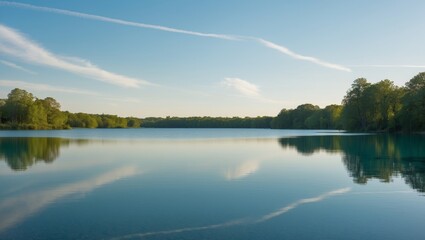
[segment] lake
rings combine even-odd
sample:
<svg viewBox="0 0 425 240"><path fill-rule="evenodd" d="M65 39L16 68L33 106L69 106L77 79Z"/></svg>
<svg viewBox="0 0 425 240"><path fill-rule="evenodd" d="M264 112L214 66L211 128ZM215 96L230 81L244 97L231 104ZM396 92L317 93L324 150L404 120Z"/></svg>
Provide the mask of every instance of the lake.
<svg viewBox="0 0 425 240"><path fill-rule="evenodd" d="M423 239L425 234L425 135L395 135L349 134L338 131L240 129L76 129L63 131L0 131L0 239L226 239Z"/></svg>

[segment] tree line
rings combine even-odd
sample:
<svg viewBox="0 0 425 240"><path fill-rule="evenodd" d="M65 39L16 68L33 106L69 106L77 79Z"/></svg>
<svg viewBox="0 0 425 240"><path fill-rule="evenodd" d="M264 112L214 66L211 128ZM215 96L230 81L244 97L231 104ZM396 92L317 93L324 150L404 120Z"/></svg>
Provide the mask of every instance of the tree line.
<svg viewBox="0 0 425 240"><path fill-rule="evenodd" d="M33 94L21 89L15 88L8 95L7 99L0 99L0 129L32 129L36 130L43 129L59 129L82 128L114 128L141 127L141 119L130 117L118 117L117 115L99 114L75 113L60 110L61 105L54 98L48 97L44 99L39 99L33 96Z"/></svg>
<svg viewBox="0 0 425 240"><path fill-rule="evenodd" d="M300 105L294 109L282 109L276 117L263 116L255 117L183 117L150 118L120 117L116 115L102 114L72 113L60 110L60 104L53 98L38 99L28 92L17 88L12 90L5 99L0 99L0 129L54 129L83 128L137 128L141 127L158 128L263 128L286 129L340 129L352 131L425 131L425 71L415 76L402 87L397 86L391 81L387 79L374 83L370 83L364 78L359 78L354 81L344 97L341 105L332 104L323 108L309 103Z"/></svg>
<svg viewBox="0 0 425 240"><path fill-rule="evenodd" d="M273 117L269 117L265 116L261 117L254 117L256 118L250 117L189 117L183 118L177 117L155 118L147 118L143 119L142 127L153 128L270 128L270 123Z"/></svg>
<svg viewBox="0 0 425 240"><path fill-rule="evenodd" d="M352 131L381 131L385 132L404 131L408 132L425 130L425 71L415 76L402 87L396 86L393 81L387 79L374 83L370 83L364 78L358 78L352 83L351 87L346 93L341 105L331 105L322 109L317 106L310 104L304 104L299 106L295 109L283 109L271 123L271 128L318 129L342 129Z"/></svg>

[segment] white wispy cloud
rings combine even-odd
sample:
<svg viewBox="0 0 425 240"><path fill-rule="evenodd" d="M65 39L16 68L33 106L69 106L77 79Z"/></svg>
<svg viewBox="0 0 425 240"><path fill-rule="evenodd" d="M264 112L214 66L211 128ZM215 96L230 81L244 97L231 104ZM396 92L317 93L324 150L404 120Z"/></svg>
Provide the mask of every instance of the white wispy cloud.
<svg viewBox="0 0 425 240"><path fill-rule="evenodd" d="M220 85L233 90L235 91L242 96L257 100L263 102L267 103L280 104L284 104L280 101L279 101L267 98L261 95L259 87L256 85L240 78L232 77L227 77L222 82L221 80Z"/></svg>
<svg viewBox="0 0 425 240"><path fill-rule="evenodd" d="M425 65L381 65L377 64L373 65L374 64L370 65L350 65L350 67L351 67L358 68L356 67L365 68L425 68Z"/></svg>
<svg viewBox="0 0 425 240"><path fill-rule="evenodd" d="M147 81L133 78L113 73L100 68L92 64L86 60L81 59L77 60L59 56L43 48L34 42L24 36L17 31L4 25L0 24L0 53L6 54L30 63L51 67L63 70L86 77L124 87L138 87L141 85L155 85Z"/></svg>
<svg viewBox="0 0 425 240"><path fill-rule="evenodd" d="M125 98L109 97L104 97L103 99L110 101L116 102L129 103L139 103L141 102L140 99L134 98Z"/></svg>
<svg viewBox="0 0 425 240"><path fill-rule="evenodd" d="M79 94L97 96L99 96L99 94L95 92L84 90L72 88L66 88L53 86L45 84L33 83L26 82L13 80L0 80L0 86L18 88L34 90L39 91L60 92L64 93Z"/></svg>
<svg viewBox="0 0 425 240"><path fill-rule="evenodd" d="M0 1L0 6L4 6L21 8L54 13L59 14L81 18L129 26L152 29L169 32L178 33L202 37L216 38L221 39L235 41L245 40L254 41L268 48L274 49L281 53L296 59L314 63L324 67L344 71L351 72L351 69L338 64L330 63L326 61L313 57L301 55L292 51L285 47L264 39L250 36L243 36L228 34L224 34L206 33L181 29L173 28L165 26L142 23L107 17L96 15L61 9L47 7L43 7L34 5L15 2Z"/></svg>
<svg viewBox="0 0 425 240"><path fill-rule="evenodd" d="M229 77L224 79L221 83L223 85L237 91L239 93L246 96L251 97L256 97L260 96L259 89L256 85L245 80L239 78L235 78Z"/></svg>
<svg viewBox="0 0 425 240"><path fill-rule="evenodd" d="M328 62L325 61L314 57L309 56L305 56L294 52L283 46L261 38L254 38L255 40L264 46L275 50L291 57L295 59L311 62L321 66L338 70L349 72L351 72L351 69L341 65Z"/></svg>
<svg viewBox="0 0 425 240"><path fill-rule="evenodd" d="M23 8L54 13L66 15L76 17L95 20L123 25L145 28L153 29L170 32L179 33L198 36L205 37L216 38L230 40L237 40L237 37L229 35L222 34L206 33L186 30L157 25L128 21L119 19L90 14L60 9L47 7L42 7L29 4L14 2L0 1L1 6L2 5Z"/></svg>
<svg viewBox="0 0 425 240"><path fill-rule="evenodd" d="M12 68L17 69L24 72L34 75L38 74L35 72L18 65L14 63L8 61L2 60L0 60L0 64L1 62L2 64Z"/></svg>

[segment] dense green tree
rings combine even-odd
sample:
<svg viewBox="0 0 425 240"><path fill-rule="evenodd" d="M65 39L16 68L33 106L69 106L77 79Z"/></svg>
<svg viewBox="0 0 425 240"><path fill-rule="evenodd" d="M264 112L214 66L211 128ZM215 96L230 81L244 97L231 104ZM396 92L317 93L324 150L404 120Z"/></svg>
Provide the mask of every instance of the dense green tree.
<svg viewBox="0 0 425 240"><path fill-rule="evenodd" d="M331 105L327 106L323 109L321 109L317 106L310 104L304 104L299 106L295 109L289 109L291 110L283 109L271 122L271 128L290 129L341 129L341 118L342 106L338 105Z"/></svg>
<svg viewBox="0 0 425 240"><path fill-rule="evenodd" d="M137 128L141 127L142 121L140 119L131 117L129 118L127 118L127 127L132 128Z"/></svg>
<svg viewBox="0 0 425 240"><path fill-rule="evenodd" d="M60 104L54 99L50 97L43 99L37 99L30 93L24 90L16 88L11 91L8 95L8 98L2 101L0 108L0 123L3 123L2 128L14 128L37 129L59 129L66 128L66 115L60 111Z"/></svg>
<svg viewBox="0 0 425 240"><path fill-rule="evenodd" d="M320 129L321 127L321 123L323 119L323 116L321 108L316 111L312 112L312 114L305 119L304 124L306 129Z"/></svg>
<svg viewBox="0 0 425 240"><path fill-rule="evenodd" d="M71 127L82 128L94 128L98 127L98 123L95 117L89 114L83 113L78 113L74 114L70 113L68 115L68 122Z"/></svg>
<svg viewBox="0 0 425 240"><path fill-rule="evenodd" d="M0 99L0 124L2 124L4 120L3 119L4 105L6 104L6 100L4 99Z"/></svg>
<svg viewBox="0 0 425 240"><path fill-rule="evenodd" d="M3 107L3 114L6 121L16 124L28 123L29 109L32 104L33 104L34 100L34 96L26 91L21 89L15 88L8 95L5 105Z"/></svg>
<svg viewBox="0 0 425 240"><path fill-rule="evenodd" d="M322 129L342 129L341 115L343 108L341 105L337 105L333 104L334 105L329 105L324 108L321 112L321 116L320 127Z"/></svg>
<svg viewBox="0 0 425 240"><path fill-rule="evenodd" d="M368 103L364 97L364 92L370 85L365 78L357 78L353 83L350 88L347 92L343 100L343 106L344 106L342 114L344 126L345 129L352 130L361 130L366 131L367 129L368 117L365 111L368 105Z"/></svg>
<svg viewBox="0 0 425 240"><path fill-rule="evenodd" d="M351 130L372 131L393 131L399 129L400 125L397 120L397 116L402 107L401 100L404 90L394 85L392 81L386 79L373 84L368 83L366 79L361 78L355 80L351 87L344 98L343 103L343 109L342 116L345 129Z"/></svg>
<svg viewBox="0 0 425 240"><path fill-rule="evenodd" d="M44 100L40 100L37 99L29 106L28 110L27 123L31 125L33 129L42 129L47 128L48 123L47 120L47 111L44 106L43 101Z"/></svg>
<svg viewBox="0 0 425 240"><path fill-rule="evenodd" d="M396 124L395 117L401 107L401 92L397 86L395 86L393 82L389 80L384 80L371 85L365 90L363 97L368 104L365 106L364 111L367 117L368 121L368 125L367 130L376 130L380 131L385 130L393 130L397 128Z"/></svg>
<svg viewBox="0 0 425 240"><path fill-rule="evenodd" d="M403 129L409 131L425 131L425 71L415 76L410 81L406 83L405 92L402 101L403 106L401 110L399 118L402 124Z"/></svg>
<svg viewBox="0 0 425 240"><path fill-rule="evenodd" d="M303 104L294 109L289 110L285 109L281 110L277 117L272 120L271 125L272 128L291 129L309 129L320 128L320 109L318 106L311 104Z"/></svg>
<svg viewBox="0 0 425 240"><path fill-rule="evenodd" d="M284 109L283 108L275 118L274 117L271 123L271 127L277 129L287 129L292 127L292 120L290 112L290 110Z"/></svg>
<svg viewBox="0 0 425 240"><path fill-rule="evenodd" d="M60 111L61 106L59 102L57 102L54 98L48 97L41 101L43 101L43 105L46 110L47 114L47 121L53 128L57 129L64 128L66 125L67 119L67 115L64 113Z"/></svg>
<svg viewBox="0 0 425 240"><path fill-rule="evenodd" d="M317 106L312 104L302 104L292 111L292 128L296 129L317 128L318 128L320 124L319 122L319 118L316 114L313 119L308 120L309 117L311 117L321 109Z"/></svg>

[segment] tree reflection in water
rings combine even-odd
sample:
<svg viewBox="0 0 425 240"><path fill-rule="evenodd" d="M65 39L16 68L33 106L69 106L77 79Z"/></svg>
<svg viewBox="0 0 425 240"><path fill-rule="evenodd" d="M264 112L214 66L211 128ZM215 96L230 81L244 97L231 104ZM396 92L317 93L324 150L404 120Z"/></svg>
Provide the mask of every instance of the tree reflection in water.
<svg viewBox="0 0 425 240"><path fill-rule="evenodd" d="M5 160L9 167L14 170L17 171L27 170L31 166L41 161L47 163L52 163L55 159L59 157L60 153L60 148L65 146L69 146L70 143L84 144L88 140L76 140L56 138L0 138L0 160Z"/></svg>
<svg viewBox="0 0 425 240"><path fill-rule="evenodd" d="M379 134L377 135L337 136L315 136L288 138L283 138L279 139L280 145L285 148L294 148L300 153L304 155L310 155L320 151L333 152L339 152L343 153L342 160L354 182L361 184L366 184L369 179L378 179L384 182L390 182L393 176L402 176L408 185L420 192L425 192L425 135L399 135Z"/></svg>

